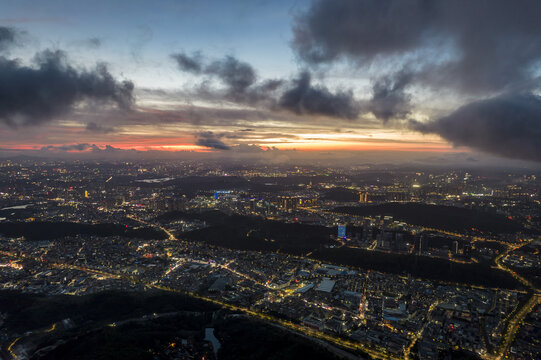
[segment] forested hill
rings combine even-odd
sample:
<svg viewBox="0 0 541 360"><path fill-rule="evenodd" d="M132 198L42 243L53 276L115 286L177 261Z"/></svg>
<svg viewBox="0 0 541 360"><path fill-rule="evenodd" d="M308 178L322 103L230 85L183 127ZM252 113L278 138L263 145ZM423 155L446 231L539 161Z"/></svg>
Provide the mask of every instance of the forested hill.
<svg viewBox="0 0 541 360"><path fill-rule="evenodd" d="M106 223L102 224L86 224L67 222L9 222L5 223L0 223L0 234L9 237L19 237L23 236L28 240L50 240L64 237L80 235L109 236L121 236L133 238L152 239L165 239L166 236L164 232L150 227L134 228L119 224Z"/></svg>
<svg viewBox="0 0 541 360"><path fill-rule="evenodd" d="M492 234L513 233L524 230L520 222L510 219L505 216L500 214L464 208L449 206L421 204L422 203L387 203L374 205L340 207L336 207L334 211L340 213L362 216L391 216L396 220L404 221L410 224L434 228L451 231L464 232L479 231Z"/></svg>

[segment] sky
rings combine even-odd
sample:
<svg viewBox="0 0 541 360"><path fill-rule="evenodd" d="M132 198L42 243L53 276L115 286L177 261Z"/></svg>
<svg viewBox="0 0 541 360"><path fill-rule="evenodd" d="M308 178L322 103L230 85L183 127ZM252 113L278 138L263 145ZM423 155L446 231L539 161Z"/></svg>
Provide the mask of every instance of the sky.
<svg viewBox="0 0 541 360"><path fill-rule="evenodd" d="M455 0L316 0L266 1L262 0L212 1L208 0L118 1L0 1L0 156L11 157L22 155L81 158L124 158L135 157L260 159L264 161L288 161L330 159L354 163L410 161L444 163L538 165L541 160L541 107L540 86L541 64L541 2L534 0Z"/></svg>

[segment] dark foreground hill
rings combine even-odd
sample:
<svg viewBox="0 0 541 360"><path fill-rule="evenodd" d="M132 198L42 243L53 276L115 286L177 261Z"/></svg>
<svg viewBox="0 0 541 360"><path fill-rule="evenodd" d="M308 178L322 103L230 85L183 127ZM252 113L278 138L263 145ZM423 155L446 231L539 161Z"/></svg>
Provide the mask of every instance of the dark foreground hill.
<svg viewBox="0 0 541 360"><path fill-rule="evenodd" d="M518 221L512 220L503 215L489 212L464 208L449 206L422 204L420 203L388 203L383 204L348 207L337 207L333 210L338 213L348 214L362 216L391 216L396 220L404 221L410 224L458 232L474 232L478 231L492 234L515 233L524 230L522 225Z"/></svg>
<svg viewBox="0 0 541 360"><path fill-rule="evenodd" d="M162 231L149 227L143 227L133 228L118 224L107 223L101 224L86 224L67 222L9 222L5 223L0 223L0 234L9 237L20 237L24 236L27 240L50 240L64 237L80 235L109 236L121 236L133 238L152 239L162 239L166 238L166 234Z"/></svg>
<svg viewBox="0 0 541 360"><path fill-rule="evenodd" d="M173 350L179 347L182 339L189 342L190 351L211 360L215 356L204 340L206 328L215 328L215 335L221 343L217 358L226 360L261 359L294 359L305 358L317 360L336 359L330 352L309 340L277 327L247 317L234 315L212 304L183 295L158 291L139 293L106 292L84 296L46 296L7 291L0 291L0 308L6 316L4 327L10 335L7 344L20 335L18 342L28 346L30 359L50 360L138 360L171 359ZM62 325L64 319L69 319L69 327Z"/></svg>
<svg viewBox="0 0 541 360"><path fill-rule="evenodd" d="M373 270L404 275L410 274L414 277L436 281L459 283L484 286L488 287L516 289L520 288L520 284L508 272L491 267L489 263L459 263L443 259L424 256L386 253L355 248L342 247L314 251L310 256L319 260L347 266L352 266L368 270Z"/></svg>
<svg viewBox="0 0 541 360"><path fill-rule="evenodd" d="M200 213L191 213L175 212L162 215L159 219L163 221L178 219L198 219L204 221L211 226L182 234L183 238L189 241L203 241L209 244L234 249L264 251L281 251L299 255L312 250L339 244L331 238L334 230L324 226L310 225L295 223L287 223L250 216L230 215L215 211Z"/></svg>

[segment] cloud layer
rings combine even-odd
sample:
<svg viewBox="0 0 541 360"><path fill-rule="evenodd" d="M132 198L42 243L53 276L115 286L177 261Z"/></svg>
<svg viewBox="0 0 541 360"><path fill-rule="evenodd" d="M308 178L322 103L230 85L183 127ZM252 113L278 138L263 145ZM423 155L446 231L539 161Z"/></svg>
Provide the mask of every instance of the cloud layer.
<svg viewBox="0 0 541 360"><path fill-rule="evenodd" d="M323 86L315 86L311 84L311 73L304 71L293 82L291 87L286 90L281 96L279 102L280 106L297 114L318 114L333 117L352 119L356 118L359 114L359 108L355 101L351 91L340 91L333 93Z"/></svg>
<svg viewBox="0 0 541 360"><path fill-rule="evenodd" d="M456 145L467 146L502 156L527 160L541 161L541 97L525 93L527 94L508 94L467 104L451 114L436 121L426 124L415 122L411 126L422 133L436 133Z"/></svg>
<svg viewBox="0 0 541 360"><path fill-rule="evenodd" d="M239 144L275 145L280 144L328 144L335 147L339 141L353 147L374 136L377 141L400 142L402 134L392 127L408 128L421 133L437 134L456 146L465 146L502 156L539 161L538 153L541 76L541 1L522 0L519 6L507 0L474 1L466 0L315 0L294 15L292 48L298 61L278 78L260 78L258 69L235 56L209 57L201 51L172 53L171 43L146 59L143 44L156 40L150 27L141 27L140 36L126 42L133 59L121 71L132 71L139 84L151 77L155 86L137 89L138 106L134 107L134 84L114 77L106 65L79 67L62 51L45 50L21 61L10 54L27 54L29 49L14 48L27 41L25 31L0 26L0 125L12 135L17 131L21 139L47 144L62 144L64 134L71 134L83 152L91 152L90 144L117 143L121 137L134 140L125 144L139 148L137 144L198 145L210 149L235 151ZM71 39L80 60L87 54L106 53L115 42L114 38L85 34L85 40ZM176 75L158 67L172 60L179 71L193 75L197 80L173 90ZM30 136L28 127L19 132L18 127L52 122L57 119L65 120L49 125L67 132L59 136L53 131L40 141L40 128ZM430 140L448 148L441 139L431 135ZM159 76L169 77L162 90ZM133 66L145 69L143 77ZM199 46L187 41L179 46ZM356 130L356 136L341 135ZM257 131L237 132L248 127ZM58 148L50 151L78 151ZM5 134L6 139L20 138Z"/></svg>
<svg viewBox="0 0 541 360"><path fill-rule="evenodd" d="M210 131L206 131L208 132L204 132L196 134L197 139L196 141L196 145L218 150L230 150L230 147L220 140L223 135L216 134Z"/></svg>
<svg viewBox="0 0 541 360"><path fill-rule="evenodd" d="M16 39L18 35L16 30L12 28L0 26L0 51L4 51L15 43Z"/></svg>
<svg viewBox="0 0 541 360"><path fill-rule="evenodd" d="M518 4L505 0L478 1L458 0L384 0L380 1L362 0L317 0L305 11L298 14L293 27L294 35L292 46L301 61L313 67L345 62L362 71L373 71L372 97L368 103L368 109L378 118L386 122L390 119L408 120L412 110L412 89L428 90L434 93L442 91L454 93L458 97L466 95L479 99L461 107L450 114L423 124L413 120L409 122L412 129L426 133L435 133L457 145L470 147L502 156L540 161L541 125L541 109L539 97L534 94L540 89L541 51L541 20L541 1L525 0Z"/></svg>
<svg viewBox="0 0 541 360"><path fill-rule="evenodd" d="M76 105L87 102L112 103L123 109L129 109L134 102L133 93L134 84L128 81L119 82L110 73L105 64L99 64L92 70L78 69L69 63L66 52L46 50L35 55L32 66L22 65L18 59L10 59L5 56L0 56L0 122L13 126L33 125L52 120L69 112ZM14 42L16 31L9 28L0 28L0 47L10 47Z"/></svg>
<svg viewBox="0 0 541 360"><path fill-rule="evenodd" d="M541 2L534 0L523 0L520 5L506 0L477 1L459 0L454 1L436 0L385 0L381 1L361 0L317 0L306 12L299 15L294 26L293 47L301 59L311 64L320 64L346 59L361 65L367 65L384 60L391 60L399 65L411 62L423 81L444 86L452 84L464 91L473 92L499 90L512 84L520 84L529 81L531 67L541 60L540 22ZM439 50L425 57L430 50Z"/></svg>
<svg viewBox="0 0 541 360"><path fill-rule="evenodd" d="M303 71L295 78L290 80L280 79L270 79L259 82L256 70L249 64L239 60L232 56L227 56L222 59L207 62L201 52L196 52L191 55L183 53L172 54L171 56L176 62L180 70L186 72L198 75L205 75L217 78L226 88L224 99L250 105L262 105L275 110L286 110L299 115L318 115L348 119L354 119L360 114L359 106L351 91L339 91L333 92L323 85L312 85L312 77L309 71ZM220 89L205 89L215 98L219 97Z"/></svg>
<svg viewBox="0 0 541 360"><path fill-rule="evenodd" d="M374 82L373 87L372 97L369 102L368 108L373 113L375 117L386 122L391 119L396 118L403 118L409 115L411 106L410 101L411 96L406 93L406 88L410 83L412 75L407 71L400 71L399 73L381 77Z"/></svg>

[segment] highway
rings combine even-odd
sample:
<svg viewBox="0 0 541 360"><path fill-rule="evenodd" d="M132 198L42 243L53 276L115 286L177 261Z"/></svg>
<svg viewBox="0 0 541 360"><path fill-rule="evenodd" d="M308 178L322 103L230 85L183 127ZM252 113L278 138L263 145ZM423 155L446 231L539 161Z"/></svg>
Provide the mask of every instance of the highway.
<svg viewBox="0 0 541 360"><path fill-rule="evenodd" d="M521 244L520 246L510 247L505 251L498 255L495 259L496 266L500 269L509 273L516 279L529 289L530 297L520 309L516 309L512 314L506 327L505 333L495 355L495 359L502 359L508 351L515 338L518 331L525 317L539 304L541 304L541 294L539 289L534 286L531 282L518 274L503 263L503 259L511 252L529 244L531 241Z"/></svg>
<svg viewBox="0 0 541 360"><path fill-rule="evenodd" d="M133 220L141 223L142 224L155 227L164 232L168 235L168 239L172 241L177 241L178 239L168 230L164 228L164 227L157 224L147 222L138 218L134 216L128 215L126 215L126 217Z"/></svg>
<svg viewBox="0 0 541 360"><path fill-rule="evenodd" d="M441 302L437 302L430 305L426 321L423 326L418 332L414 334L412 341L408 347L405 351L404 355L404 359L408 360L412 349L419 339L421 339L424 331L430 322L431 320L431 314L437 307L440 303Z"/></svg>

